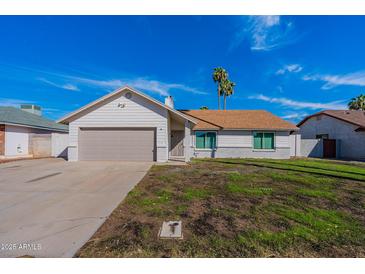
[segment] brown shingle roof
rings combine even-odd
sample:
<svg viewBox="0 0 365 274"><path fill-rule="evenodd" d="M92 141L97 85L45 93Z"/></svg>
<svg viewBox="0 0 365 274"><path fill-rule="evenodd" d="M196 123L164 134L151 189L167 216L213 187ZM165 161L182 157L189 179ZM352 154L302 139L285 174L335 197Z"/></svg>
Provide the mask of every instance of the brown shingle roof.
<svg viewBox="0 0 365 274"><path fill-rule="evenodd" d="M316 113L307 117L300 122L297 126L299 127L301 125L310 118L321 115L327 115L338 119L355 125L360 127L358 128L361 129L365 129L365 111L357 110L325 110Z"/></svg>
<svg viewBox="0 0 365 274"><path fill-rule="evenodd" d="M280 118L267 111L261 110L184 110L182 112L197 119L198 123L194 126L194 130L210 129L214 130L221 129L227 129L272 130L299 130L295 125Z"/></svg>

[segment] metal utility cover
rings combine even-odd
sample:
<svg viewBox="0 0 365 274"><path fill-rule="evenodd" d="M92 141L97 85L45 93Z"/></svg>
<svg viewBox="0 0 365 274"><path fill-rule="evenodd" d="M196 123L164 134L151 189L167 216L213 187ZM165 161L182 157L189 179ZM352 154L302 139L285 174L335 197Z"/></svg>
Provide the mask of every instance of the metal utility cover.
<svg viewBox="0 0 365 274"><path fill-rule="evenodd" d="M162 226L159 232L159 237L163 239L181 239L183 238L182 229L182 221L167 221L163 222Z"/></svg>

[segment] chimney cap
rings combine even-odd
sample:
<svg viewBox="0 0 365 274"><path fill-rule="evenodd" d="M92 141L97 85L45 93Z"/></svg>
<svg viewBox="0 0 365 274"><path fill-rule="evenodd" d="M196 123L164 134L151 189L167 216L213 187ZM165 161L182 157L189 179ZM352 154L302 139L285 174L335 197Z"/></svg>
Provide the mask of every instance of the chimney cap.
<svg viewBox="0 0 365 274"><path fill-rule="evenodd" d="M173 97L170 95L168 95L165 99L165 105L171 108L174 108L174 104Z"/></svg>

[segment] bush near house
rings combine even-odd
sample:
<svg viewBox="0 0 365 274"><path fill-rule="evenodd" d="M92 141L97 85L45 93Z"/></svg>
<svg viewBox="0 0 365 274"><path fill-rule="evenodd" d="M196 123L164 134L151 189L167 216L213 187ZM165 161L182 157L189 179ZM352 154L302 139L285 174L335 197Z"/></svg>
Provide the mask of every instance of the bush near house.
<svg viewBox="0 0 365 274"><path fill-rule="evenodd" d="M145 177L112 214L106 222L76 255L80 257L365 257L365 165L357 165L333 161L296 159L292 160L224 159L211 160L196 160L186 166L154 166ZM160 226L164 220L182 220L184 240L162 240L157 237Z"/></svg>

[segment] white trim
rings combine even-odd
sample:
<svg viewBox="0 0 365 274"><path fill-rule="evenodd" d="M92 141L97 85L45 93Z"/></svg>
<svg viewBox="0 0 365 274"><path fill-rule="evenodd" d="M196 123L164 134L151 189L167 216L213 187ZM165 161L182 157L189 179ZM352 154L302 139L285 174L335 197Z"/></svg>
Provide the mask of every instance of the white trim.
<svg viewBox="0 0 365 274"><path fill-rule="evenodd" d="M126 86L123 87L119 88L112 92L86 105L57 120L58 123L67 123L70 118L87 109L116 95L126 90L128 90L162 107L191 122L197 125L197 121L178 111L169 107L155 99L141 92Z"/></svg>

